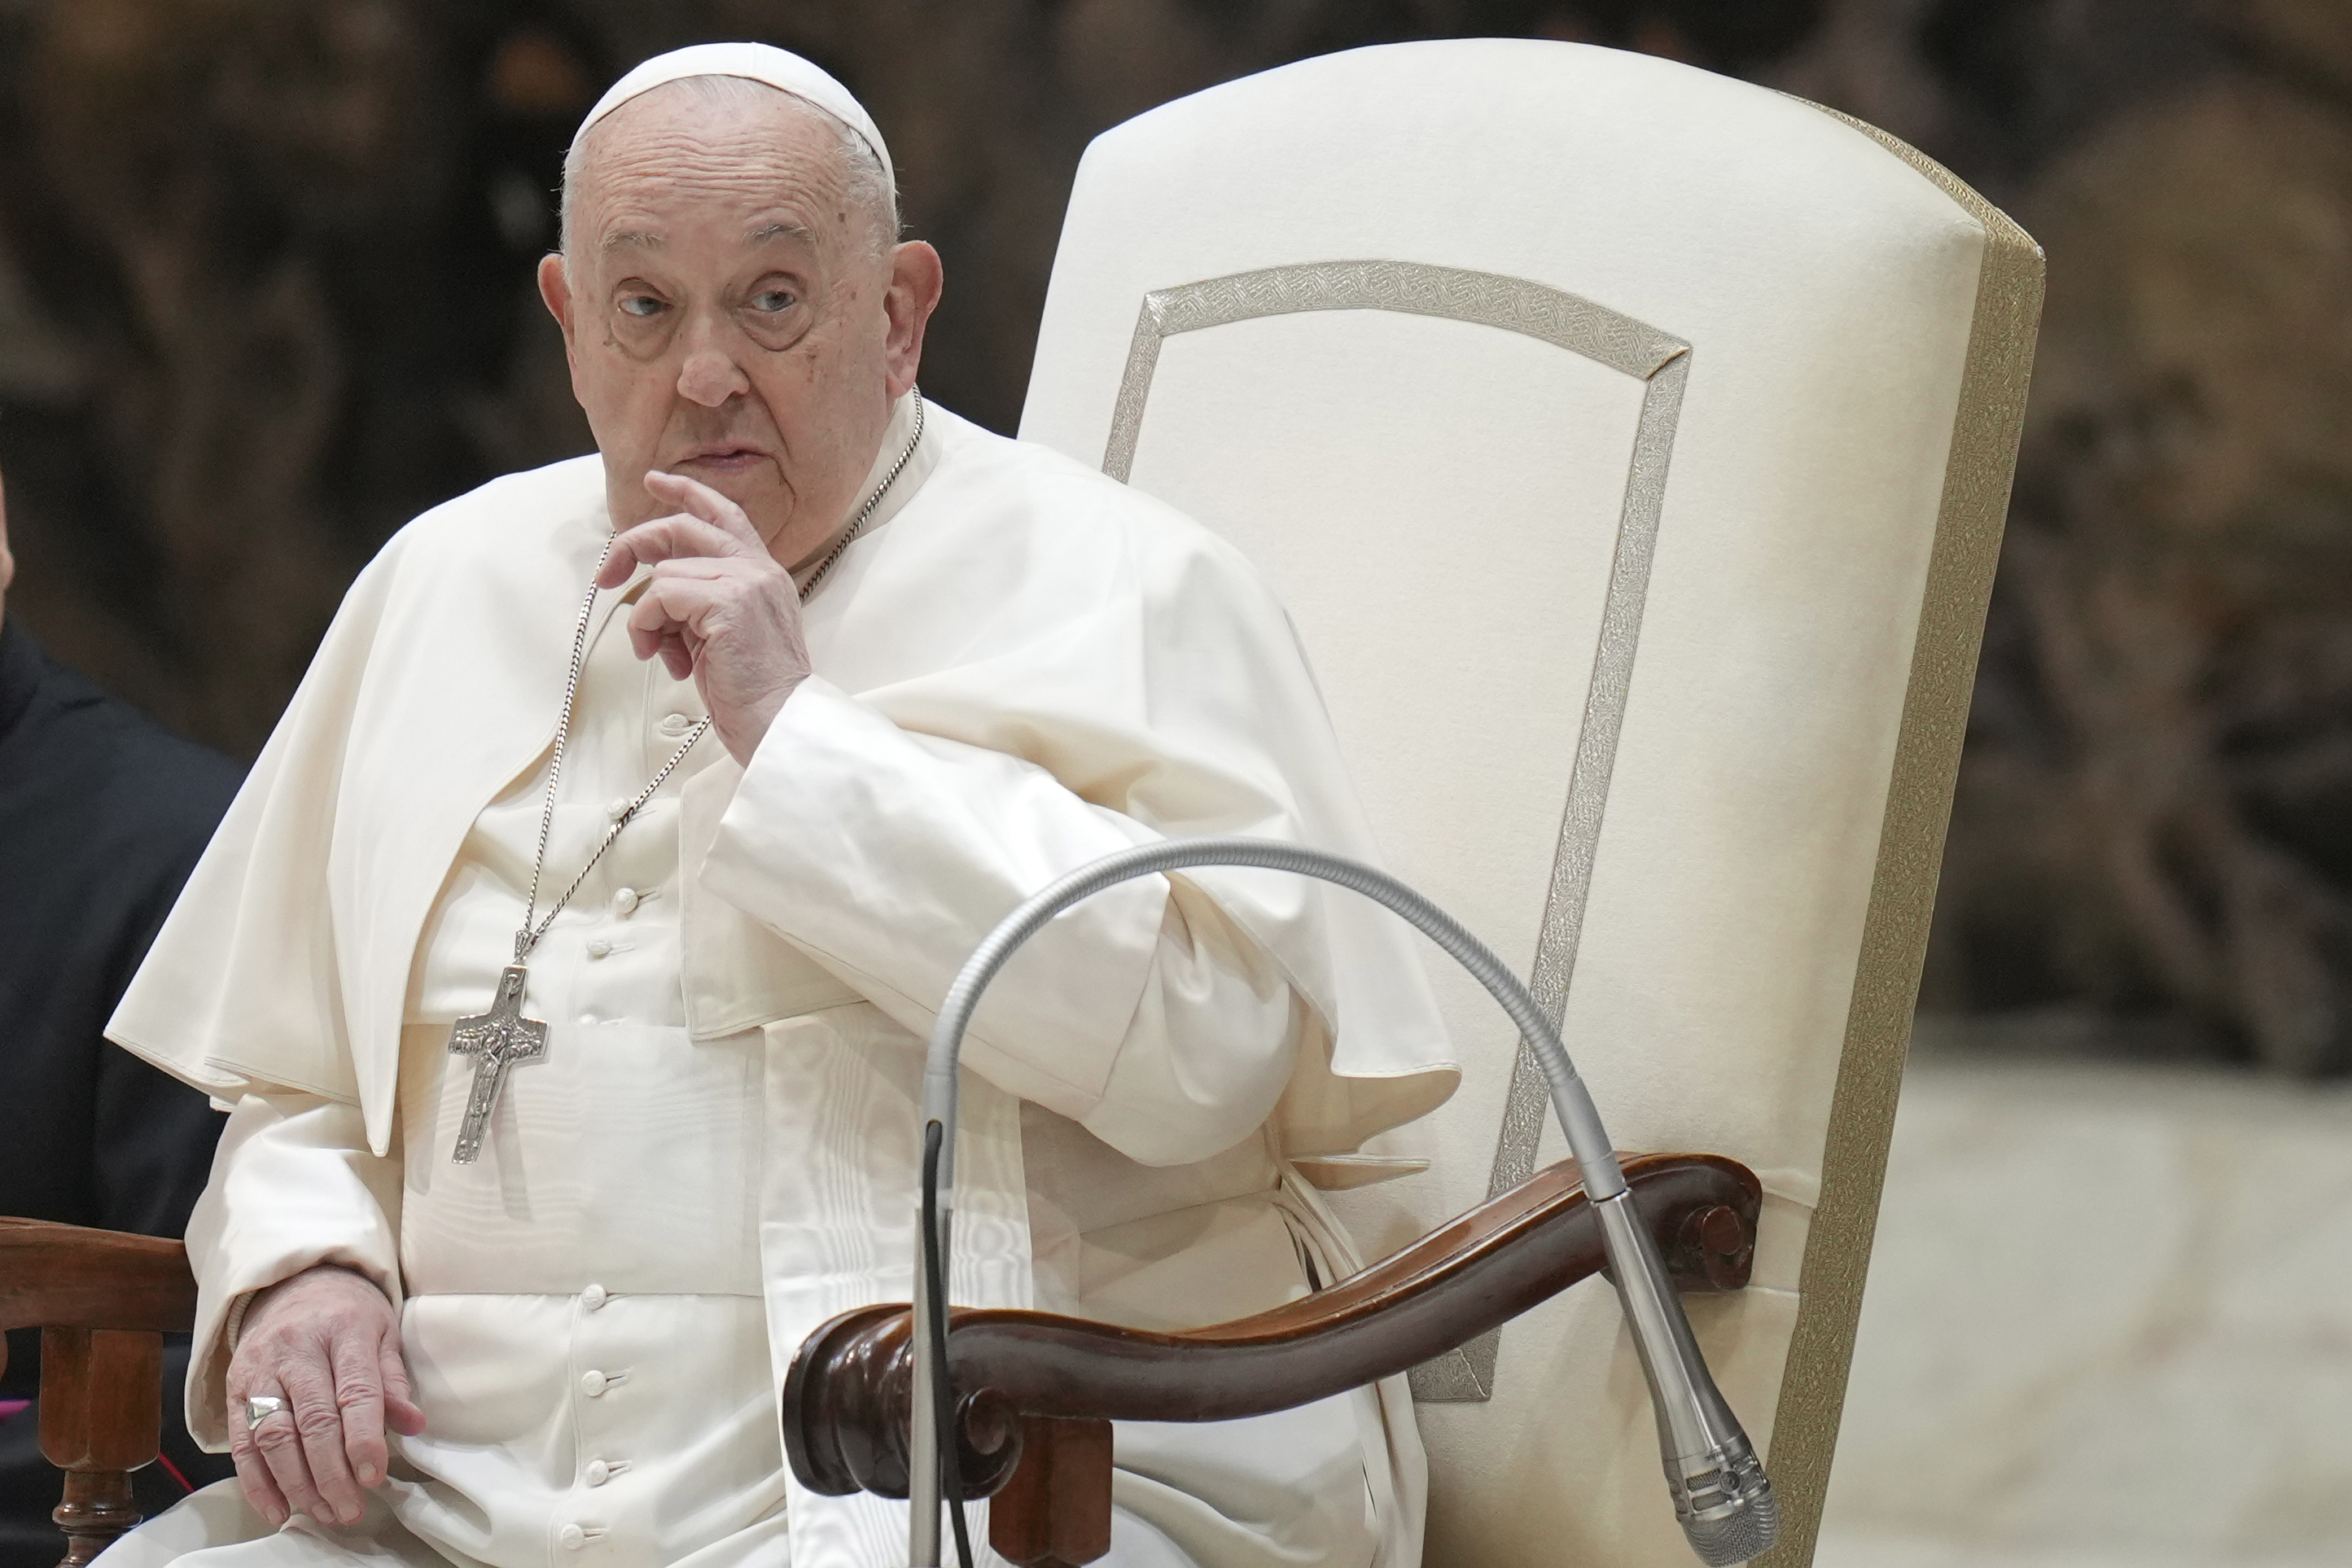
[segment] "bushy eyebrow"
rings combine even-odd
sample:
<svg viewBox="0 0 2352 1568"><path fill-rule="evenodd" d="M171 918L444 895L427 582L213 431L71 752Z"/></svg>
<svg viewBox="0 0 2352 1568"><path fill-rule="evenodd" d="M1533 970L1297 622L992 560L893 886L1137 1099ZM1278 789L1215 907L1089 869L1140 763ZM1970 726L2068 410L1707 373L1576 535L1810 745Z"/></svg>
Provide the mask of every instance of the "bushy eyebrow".
<svg viewBox="0 0 2352 1568"><path fill-rule="evenodd" d="M755 247L779 238L791 238L810 244L815 243L814 234L803 226L786 221L776 221L751 231L747 237L747 246Z"/></svg>
<svg viewBox="0 0 2352 1568"><path fill-rule="evenodd" d="M614 231L604 236L600 244L601 250L608 254L623 247L634 246L650 249L659 249L665 243L660 236L646 231Z"/></svg>

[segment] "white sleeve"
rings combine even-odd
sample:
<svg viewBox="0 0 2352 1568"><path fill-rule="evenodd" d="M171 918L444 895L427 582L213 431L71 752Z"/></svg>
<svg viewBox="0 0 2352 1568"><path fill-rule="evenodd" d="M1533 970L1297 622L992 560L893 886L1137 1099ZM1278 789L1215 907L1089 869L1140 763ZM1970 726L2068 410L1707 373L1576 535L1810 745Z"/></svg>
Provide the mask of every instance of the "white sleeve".
<svg viewBox="0 0 2352 1568"><path fill-rule="evenodd" d="M1021 900L1057 877L1100 856L1159 837L1134 819L1080 799L1043 767L1007 753L907 731L820 679L811 678L785 703L744 773L699 873L705 887L798 945L908 1028L927 1034L951 980L978 942ZM1129 1157L1151 1165L1196 1162L1240 1142L1265 1121L1288 1081L1304 1011L1276 963L1202 892L1155 876L1118 885L1066 910L1017 952L984 996L967 1037L964 1062L1005 1089L1076 1121Z"/></svg>
<svg viewBox="0 0 2352 1568"><path fill-rule="evenodd" d="M245 1302L255 1293L322 1262L352 1268L374 1282L397 1309L402 1300L396 1236L400 1181L397 1163L369 1152L360 1108L316 1096L289 1092L246 1095L234 1108L216 1150L210 1181L194 1209L185 1237L199 1296L186 1392L190 1434L208 1451L226 1449L225 1379Z"/></svg>

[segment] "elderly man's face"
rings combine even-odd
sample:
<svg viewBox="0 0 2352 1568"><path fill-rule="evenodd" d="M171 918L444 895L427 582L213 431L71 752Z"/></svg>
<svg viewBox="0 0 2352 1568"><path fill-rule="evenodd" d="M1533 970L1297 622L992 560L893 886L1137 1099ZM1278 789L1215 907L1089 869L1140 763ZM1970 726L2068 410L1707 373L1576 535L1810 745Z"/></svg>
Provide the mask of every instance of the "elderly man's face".
<svg viewBox="0 0 2352 1568"><path fill-rule="evenodd" d="M603 455L613 524L617 530L667 512L643 483L655 468L698 479L740 504L782 564L802 564L848 520L896 400L914 383L925 321L940 291L939 258L926 244L889 245L854 197L835 126L785 94L765 91L712 101L676 87L654 90L617 110L594 130L575 202L572 257L543 261L540 287L565 332L574 387Z"/></svg>

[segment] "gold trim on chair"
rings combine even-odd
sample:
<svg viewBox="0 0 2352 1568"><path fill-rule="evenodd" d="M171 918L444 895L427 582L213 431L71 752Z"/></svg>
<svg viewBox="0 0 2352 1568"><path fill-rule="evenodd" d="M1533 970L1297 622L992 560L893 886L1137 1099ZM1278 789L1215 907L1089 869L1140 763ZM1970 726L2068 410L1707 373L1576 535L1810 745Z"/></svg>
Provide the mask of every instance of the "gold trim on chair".
<svg viewBox="0 0 2352 1568"><path fill-rule="evenodd" d="M1629 466L1612 568L1530 984L1535 998L1556 1025L1564 1016L1637 646L1675 436L1692 354L1688 342L1572 293L1507 275L1393 260L1337 260L1264 268L1151 291L1144 297L1114 408L1102 470L1123 482L1129 479L1161 344L1172 335L1255 319L1314 310L1373 310L1423 315L1499 328L1549 342L1646 384ZM1548 1083L1531 1048L1522 1040L1515 1061L1490 1179L1490 1199L1530 1177L1549 1105ZM1480 1402L1492 1398L1501 1331L1496 1329L1412 1372L1415 1398L1427 1403Z"/></svg>
<svg viewBox="0 0 2352 1568"><path fill-rule="evenodd" d="M1825 1147L1820 1198L1811 1221L1800 1278L1800 1303L1768 1457L1781 1508L1782 1535L1758 1568L1801 1568L1811 1561L1828 1484L1984 623L2005 521L2042 294L2042 253L2028 234L1938 163L1869 124L1813 104L1881 143L1931 181L1983 227L1986 238L1958 405Z"/></svg>

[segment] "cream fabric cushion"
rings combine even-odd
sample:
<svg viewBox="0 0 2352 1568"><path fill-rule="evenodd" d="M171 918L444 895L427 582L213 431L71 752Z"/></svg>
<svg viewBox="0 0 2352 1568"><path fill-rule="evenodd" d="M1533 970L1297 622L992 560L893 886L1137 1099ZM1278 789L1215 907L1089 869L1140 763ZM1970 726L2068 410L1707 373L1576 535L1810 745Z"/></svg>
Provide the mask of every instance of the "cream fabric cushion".
<svg viewBox="0 0 2352 1568"><path fill-rule="evenodd" d="M2039 253L2014 226L1909 149L1807 103L1665 61L1580 46L1485 40L1373 48L1311 60L1176 101L1103 135L1081 166L1055 265L1022 434L1126 478L1223 532L1266 571L1291 610L1391 864L1481 933L1549 997L1619 1148L1718 1151L1753 1166L1769 1192L1753 1287L1690 1305L1711 1364L1783 1487L1786 1563L1811 1557L2040 297ZM1491 1372L1472 1353L1420 1375L1433 1487L1427 1561L1443 1568L1684 1563L1642 1381L1607 1285L1591 1281L1505 1328ZM1487 1195L1511 1089L1514 1034L1473 983L1431 955L1465 1076L1452 1103L1367 1152L1431 1160L1430 1171L1338 1197L1368 1252L1386 1252ZM1549 1127L1538 1151L1506 1133L1503 1174L1562 1152Z"/></svg>

